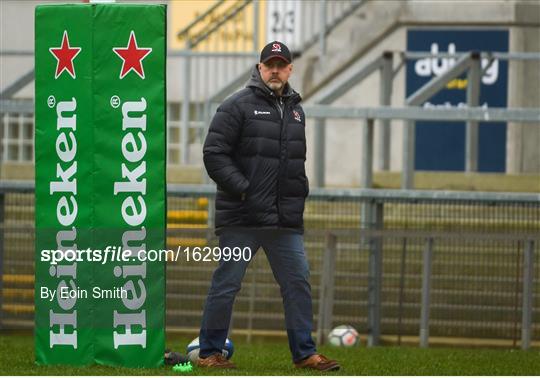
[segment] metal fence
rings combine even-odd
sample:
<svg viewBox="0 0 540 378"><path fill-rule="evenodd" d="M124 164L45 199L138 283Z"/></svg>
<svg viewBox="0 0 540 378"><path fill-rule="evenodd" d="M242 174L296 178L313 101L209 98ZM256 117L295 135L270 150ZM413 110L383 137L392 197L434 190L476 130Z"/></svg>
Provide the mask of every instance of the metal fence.
<svg viewBox="0 0 540 378"><path fill-rule="evenodd" d="M315 318L321 336L330 328L343 323L351 324L368 337L368 345L375 345L382 341L400 343L412 337L423 346L434 339L459 344L471 339L494 340L505 345L527 347L540 341L540 265L538 247L540 240L540 194L511 194L374 190L342 190L314 189L307 200L305 213L305 244L311 271ZM0 187L0 238L3 285L0 322L4 328L33 327L34 186L2 183ZM235 304L233 329L250 337L254 334L280 334L285 327L280 294L263 253L258 253L250 266ZM170 185L168 189L168 214L167 247L171 249L218 245L212 231L214 187L210 186L191 187ZM167 263L167 327L196 334L214 263L189 261L181 254L179 260Z"/></svg>
<svg viewBox="0 0 540 378"><path fill-rule="evenodd" d="M465 156L465 172L478 172L478 142L479 124L496 121L540 123L540 111L536 108L484 109L478 106L481 80L483 73L493 64L499 60L515 61L540 61L540 52L518 52L504 53L488 51L472 51L455 54L434 54L416 51L384 51L381 55L364 65L353 67L339 74L335 80L311 95L308 101L318 104L304 109L309 117L316 117L314 141L315 149L314 184L319 187L325 187L325 161L326 123L328 118L362 118L367 121L362 143L362 149L367 159L363 165L371 171L372 164L375 160L378 170L390 170L390 120L403 120L404 132L402 142L402 166L401 189L414 189L415 121L427 120L441 122L466 121ZM398 72L405 66L407 61L428 57L436 58L452 57L458 61L440 76L435 76L415 92L405 99L406 108L390 108L394 82ZM361 109L328 107L350 90L375 73L379 73L379 108ZM467 106L447 109L420 108L428 99L442 89L450 82L466 72L467 77ZM379 139L377 159L373 159L373 127L375 120L380 123L376 126L381 127L381 138ZM364 183L371 177L364 174L362 187L370 187ZM394 69L395 55L400 61Z"/></svg>

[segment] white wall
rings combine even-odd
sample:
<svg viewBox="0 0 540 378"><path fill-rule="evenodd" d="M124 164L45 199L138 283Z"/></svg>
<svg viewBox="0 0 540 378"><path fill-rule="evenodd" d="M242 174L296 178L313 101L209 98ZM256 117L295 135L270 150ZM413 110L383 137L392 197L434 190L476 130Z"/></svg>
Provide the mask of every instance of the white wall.
<svg viewBox="0 0 540 378"><path fill-rule="evenodd" d="M0 51L12 50L33 52L34 48L34 9L36 5L46 3L48 1L35 1L31 0L25 1L3 0L0 3ZM34 59L33 55L25 56L8 56L0 55L0 90L2 90L11 84L21 76L31 70L34 66ZM14 97L27 98L33 98L34 88L33 82L22 90Z"/></svg>

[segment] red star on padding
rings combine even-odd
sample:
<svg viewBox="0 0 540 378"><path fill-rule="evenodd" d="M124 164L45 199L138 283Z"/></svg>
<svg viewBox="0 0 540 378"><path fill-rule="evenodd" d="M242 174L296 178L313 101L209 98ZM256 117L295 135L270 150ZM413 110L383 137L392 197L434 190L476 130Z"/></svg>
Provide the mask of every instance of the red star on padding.
<svg viewBox="0 0 540 378"><path fill-rule="evenodd" d="M50 48L49 50L57 60L57 64L56 68L55 79L57 79L65 70L69 73L72 78L76 78L75 70L73 64L73 59L83 50L79 47L70 47L68 35L66 29L63 34L62 42L60 47Z"/></svg>
<svg viewBox="0 0 540 378"><path fill-rule="evenodd" d="M152 51L152 48L139 48L137 44L136 37L134 31L131 31L129 40L128 45L124 48L117 47L112 49L123 61L121 70L120 75L120 79L122 79L132 70L135 72L143 79L145 78L144 69L142 64L142 60Z"/></svg>

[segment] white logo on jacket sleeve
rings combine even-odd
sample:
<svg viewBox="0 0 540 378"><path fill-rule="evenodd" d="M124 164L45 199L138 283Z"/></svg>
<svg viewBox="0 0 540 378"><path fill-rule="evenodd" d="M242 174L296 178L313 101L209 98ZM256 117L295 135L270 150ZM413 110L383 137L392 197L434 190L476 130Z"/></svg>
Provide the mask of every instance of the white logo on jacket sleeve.
<svg viewBox="0 0 540 378"><path fill-rule="evenodd" d="M299 122L301 122L301 117L299 112L295 110L293 110L293 115L295 120Z"/></svg>
<svg viewBox="0 0 540 378"><path fill-rule="evenodd" d="M254 115L267 115L272 114L268 111L262 111L254 110Z"/></svg>

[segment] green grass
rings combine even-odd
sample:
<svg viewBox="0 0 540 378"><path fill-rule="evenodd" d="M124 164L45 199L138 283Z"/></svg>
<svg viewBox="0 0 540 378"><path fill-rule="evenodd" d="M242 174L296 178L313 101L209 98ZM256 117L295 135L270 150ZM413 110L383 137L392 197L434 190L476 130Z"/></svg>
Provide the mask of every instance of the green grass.
<svg viewBox="0 0 540 378"><path fill-rule="evenodd" d="M540 351L536 350L529 351L492 349L453 349L443 348L424 349L408 347L389 347L341 349L323 346L320 351L330 357L338 360L343 365L339 372L332 372L331 375L536 375L540 373ZM0 334L0 374L5 375L177 375L168 367L153 369L134 369L97 366L82 367L60 366L38 366L34 364L33 337L28 335ZM195 368L193 375L311 375L321 375L321 373L295 370L292 366L286 342L257 342L250 344L239 341L234 344L236 349L233 360L239 367L233 371L222 371ZM188 339L170 338L167 344L175 350L183 351Z"/></svg>

